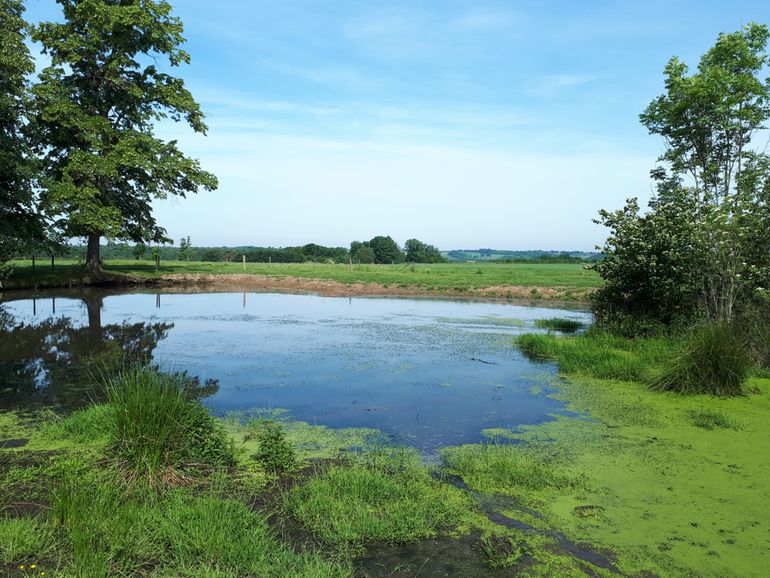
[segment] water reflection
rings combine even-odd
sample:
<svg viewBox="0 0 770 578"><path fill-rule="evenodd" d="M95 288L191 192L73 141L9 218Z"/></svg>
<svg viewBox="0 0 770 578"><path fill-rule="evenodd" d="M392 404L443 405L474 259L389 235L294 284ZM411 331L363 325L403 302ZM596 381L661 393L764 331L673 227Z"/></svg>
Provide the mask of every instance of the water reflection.
<svg viewBox="0 0 770 578"><path fill-rule="evenodd" d="M103 295L89 293L79 299L85 307L85 324L79 324L72 317L56 316L56 297L32 300L33 319L37 316L46 301L50 301L51 315L40 320L19 320L4 305L0 304L0 407L27 407L31 405L54 405L64 409L74 409L92 401L99 401L104 395L98 383L104 381L105 373L133 362L145 362L152 359L159 342L167 337L174 324L169 322L127 322L102 324ZM216 393L218 386L217 380L208 380L202 383L195 377L183 373L195 397L204 397Z"/></svg>
<svg viewBox="0 0 770 578"><path fill-rule="evenodd" d="M549 396L548 378L556 372L552 364L536 365L522 357L512 343L518 333L537 331L535 320L560 316L590 323L589 313L496 303L419 299L333 298L310 295L251 293L193 293L122 293L98 291L54 294L33 300L25 295L5 296L5 305L0 304L0 406L23 406L39 402L75 407L100 396L92 377L97 368L134 359L149 359L167 370L182 371L215 414L260 408L287 409L293 418L333 427L372 427L428 452L443 445L480 441L483 430L538 423L564 411L563 405Z"/></svg>

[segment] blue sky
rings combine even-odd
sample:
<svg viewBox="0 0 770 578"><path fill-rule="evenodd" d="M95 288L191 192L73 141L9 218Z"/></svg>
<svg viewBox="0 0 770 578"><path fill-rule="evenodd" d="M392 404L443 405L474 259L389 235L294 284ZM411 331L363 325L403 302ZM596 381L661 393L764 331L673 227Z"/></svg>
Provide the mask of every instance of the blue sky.
<svg viewBox="0 0 770 578"><path fill-rule="evenodd" d="M384 234L400 243L413 236L442 248L569 249L590 250L604 239L605 231L591 222L600 208L618 208L629 195L647 199L651 189L648 175L663 144L640 125L637 116L662 89L662 69L673 54L694 66L720 32L732 32L751 20L770 23L768 2L573 1L491 2L449 0L408 2L180 0L172 3L185 26L192 63L177 70L207 113L209 136L195 135L183 125L163 124L157 134L179 140L182 149L220 177L219 191L155 203L157 218L174 239L189 235L194 245L342 245ZM29 21L60 18L53 0L27 0Z"/></svg>

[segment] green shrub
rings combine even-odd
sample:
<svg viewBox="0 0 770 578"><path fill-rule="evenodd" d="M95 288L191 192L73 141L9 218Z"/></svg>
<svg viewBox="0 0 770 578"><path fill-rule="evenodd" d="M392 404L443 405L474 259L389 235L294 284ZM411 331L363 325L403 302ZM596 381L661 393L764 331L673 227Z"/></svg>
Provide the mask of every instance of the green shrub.
<svg viewBox="0 0 770 578"><path fill-rule="evenodd" d="M106 387L112 411L110 450L120 467L127 472L129 481L143 479L155 483L161 481L172 483L183 482L186 478L183 470L199 467L228 467L235 463L233 444L223 428L200 403L189 399L186 382L173 375L165 375L147 367L135 367L119 372Z"/></svg>
<svg viewBox="0 0 770 578"><path fill-rule="evenodd" d="M278 474L285 472L293 468L296 463L296 455L293 445L287 440L286 435L280 423L272 420L258 420L249 428L256 431L251 435L258 441L258 450L253 457L266 471Z"/></svg>
<svg viewBox="0 0 770 578"><path fill-rule="evenodd" d="M583 327L583 323L574 319L562 318L551 318L547 319L542 319L536 320L534 324L536 327L546 329L552 331L560 331L566 333L574 333Z"/></svg>
<svg viewBox="0 0 770 578"><path fill-rule="evenodd" d="M681 352L666 363L661 371L651 377L649 384L652 388L659 391L672 391L685 394L705 394L721 396L742 395L744 385L750 374L752 363L751 352L732 326L722 323L704 324L693 331Z"/></svg>

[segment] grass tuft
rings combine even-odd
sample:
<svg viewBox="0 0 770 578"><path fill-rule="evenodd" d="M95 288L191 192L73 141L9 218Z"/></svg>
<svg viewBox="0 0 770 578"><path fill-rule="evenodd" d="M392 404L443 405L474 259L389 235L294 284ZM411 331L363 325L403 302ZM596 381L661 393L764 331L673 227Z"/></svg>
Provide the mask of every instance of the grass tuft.
<svg viewBox="0 0 770 578"><path fill-rule="evenodd" d="M721 429L731 429L737 431L744 429L746 425L721 411L701 410L694 410L688 413L692 421L695 426L708 430Z"/></svg>
<svg viewBox="0 0 770 578"><path fill-rule="evenodd" d="M650 378L649 383L652 389L660 391L671 391L684 394L704 394L720 396L729 396L742 395L744 386L751 373L753 362L750 352L731 326L723 323L705 324L696 329L686 342L681 352L664 365L663 369Z"/></svg>
<svg viewBox="0 0 770 578"><path fill-rule="evenodd" d="M209 468L228 467L235 463L233 444L222 427L199 402L190 400L185 381L174 375L164 375L151 368L134 367L120 372L111 379L106 388L112 412L111 437L109 450L122 470L126 472L129 481L145 480L154 485L161 483L172 485L182 483L188 478L184 471L200 467Z"/></svg>
<svg viewBox="0 0 770 578"><path fill-rule="evenodd" d="M534 324L539 328L546 329L550 331L560 331L564 333L575 333L584 326L582 322L573 319L563 318L558 318L540 319L536 320Z"/></svg>

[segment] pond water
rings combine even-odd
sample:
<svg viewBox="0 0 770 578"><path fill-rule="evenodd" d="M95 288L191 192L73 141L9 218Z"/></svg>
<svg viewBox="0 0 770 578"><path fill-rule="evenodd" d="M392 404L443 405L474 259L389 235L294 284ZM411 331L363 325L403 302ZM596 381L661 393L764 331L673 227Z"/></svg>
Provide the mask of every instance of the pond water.
<svg viewBox="0 0 770 578"><path fill-rule="evenodd" d="M200 398L216 414L265 408L287 411L291 418L332 427L376 427L394 440L429 452L440 446L481 441L482 430L538 423L564 411L563 405L549 396L553 365L530 363L512 344L515 335L534 331L537 318L566 317L590 323L590 314L584 311L465 301L392 298L340 298L305 295L260 293L116 294L89 292L8 299L0 305L0 405L7 408L49 403L66 408L81 406L96 394L87 385L99 363L124 356L150 357L166 370L184 372L198 380Z"/></svg>

